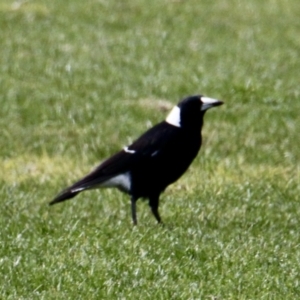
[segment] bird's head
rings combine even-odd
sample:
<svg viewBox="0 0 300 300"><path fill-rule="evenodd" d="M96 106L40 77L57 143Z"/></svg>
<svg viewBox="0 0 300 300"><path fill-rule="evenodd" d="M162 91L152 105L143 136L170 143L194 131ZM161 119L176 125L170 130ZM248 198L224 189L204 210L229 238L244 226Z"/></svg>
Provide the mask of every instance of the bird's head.
<svg viewBox="0 0 300 300"><path fill-rule="evenodd" d="M179 127L185 128L190 127L198 128L202 126L203 122L203 117L206 111L210 108L224 104L222 101L200 95L196 95L194 96L190 96L180 101L177 106L174 107L166 118L166 122L174 126Z"/></svg>

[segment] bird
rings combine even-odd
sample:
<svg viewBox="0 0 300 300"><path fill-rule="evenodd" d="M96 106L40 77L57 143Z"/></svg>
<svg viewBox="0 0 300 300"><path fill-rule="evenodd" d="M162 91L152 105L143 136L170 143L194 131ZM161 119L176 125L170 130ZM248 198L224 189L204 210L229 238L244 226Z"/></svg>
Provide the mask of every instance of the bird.
<svg viewBox="0 0 300 300"><path fill-rule="evenodd" d="M199 152L202 141L201 131L203 124L203 118L206 111L211 108L222 105L223 101L199 95L193 95L182 99L170 112L165 119L148 130L132 143L105 160L87 175L62 191L48 205L52 205L70 199L82 192L87 190L108 187L114 187L129 195L131 200L131 214L133 225L137 225L136 201L141 198L147 199L153 215L158 223L163 223L158 209L160 195L168 186L176 181L183 175Z"/></svg>

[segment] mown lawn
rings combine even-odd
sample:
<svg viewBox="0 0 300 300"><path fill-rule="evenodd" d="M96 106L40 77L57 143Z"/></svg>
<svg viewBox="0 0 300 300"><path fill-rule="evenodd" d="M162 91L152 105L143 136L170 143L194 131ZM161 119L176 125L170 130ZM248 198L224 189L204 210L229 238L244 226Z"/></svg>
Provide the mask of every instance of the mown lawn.
<svg viewBox="0 0 300 300"><path fill-rule="evenodd" d="M134 0L130 1L74 0L58 1L15 1L1 0L0 5L0 124L1 128L0 141L1 170L0 177L0 299L298 299L300 292L300 235L299 230L300 208L299 202L300 184L300 99L299 77L300 63L300 2L296 0L208 1ZM166 226L158 226L144 201L138 202L139 226L132 228L129 198L115 190L89 191L70 201L50 208L47 204L61 189L84 175L105 158L130 142L150 126L165 118L168 110L183 96L199 93L224 100L226 104L207 113L203 133L204 143L199 155L187 173L162 195L160 210Z"/></svg>

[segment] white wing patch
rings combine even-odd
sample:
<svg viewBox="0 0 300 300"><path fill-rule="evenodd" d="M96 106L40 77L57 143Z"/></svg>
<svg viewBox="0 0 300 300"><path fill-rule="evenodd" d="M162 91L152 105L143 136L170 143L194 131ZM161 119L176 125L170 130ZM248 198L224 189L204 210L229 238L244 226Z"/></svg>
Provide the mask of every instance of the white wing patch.
<svg viewBox="0 0 300 300"><path fill-rule="evenodd" d="M104 182L99 185L99 187L114 187L118 188L123 191L127 192L130 191L131 185L131 180L129 172L125 172L127 173L120 174L116 176L111 178Z"/></svg>
<svg viewBox="0 0 300 300"><path fill-rule="evenodd" d="M82 191L86 189L87 188L80 187L78 188L72 189L71 192L73 193Z"/></svg>
<svg viewBox="0 0 300 300"><path fill-rule="evenodd" d="M136 153L136 151L134 150L130 150L129 147L127 147L127 146L122 149L127 153L132 154Z"/></svg>
<svg viewBox="0 0 300 300"><path fill-rule="evenodd" d="M131 180L129 172L125 172L127 173L120 174L115 176L99 184L95 184L88 187L81 187L75 188L70 191L73 193L80 192L84 190L92 189L96 189L104 187L114 187L118 188L122 191L129 192L131 187Z"/></svg>
<svg viewBox="0 0 300 300"><path fill-rule="evenodd" d="M181 127L180 108L178 106L174 106L173 108L167 117L165 121L170 124L177 127Z"/></svg>
<svg viewBox="0 0 300 300"><path fill-rule="evenodd" d="M159 150L157 150L151 154L151 158L152 157L156 156L159 152Z"/></svg>

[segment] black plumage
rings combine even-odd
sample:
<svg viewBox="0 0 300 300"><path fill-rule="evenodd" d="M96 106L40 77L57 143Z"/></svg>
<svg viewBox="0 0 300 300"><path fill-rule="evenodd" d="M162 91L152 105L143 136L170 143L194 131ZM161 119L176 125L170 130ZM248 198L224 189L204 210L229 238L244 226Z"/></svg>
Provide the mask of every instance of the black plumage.
<svg viewBox="0 0 300 300"><path fill-rule="evenodd" d="M198 95L185 98L175 106L167 118L147 131L129 146L107 159L89 174L63 191L55 198L50 203L50 205L70 199L74 197L79 193L85 190L104 187L115 187L127 193L131 196L131 206L133 223L137 225L136 210L136 201L140 198L148 198L150 207L157 221L162 222L158 211L159 197L168 185L176 181L187 169L196 156L201 146L201 130L203 123L203 117L207 109L220 105L224 102Z"/></svg>

